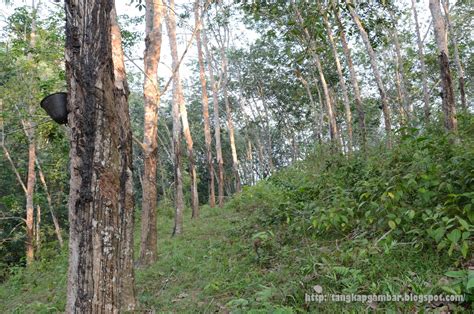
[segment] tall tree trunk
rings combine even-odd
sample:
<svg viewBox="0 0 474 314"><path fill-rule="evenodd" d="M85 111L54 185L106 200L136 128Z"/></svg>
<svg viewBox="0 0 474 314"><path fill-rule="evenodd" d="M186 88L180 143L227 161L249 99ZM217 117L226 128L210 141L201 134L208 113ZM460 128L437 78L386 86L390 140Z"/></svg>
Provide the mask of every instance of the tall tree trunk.
<svg viewBox="0 0 474 314"><path fill-rule="evenodd" d="M32 124L28 121L27 125L29 133L28 136L29 145L28 154L28 173L27 177L26 208L26 259L28 265L32 263L34 259L34 206L33 199L34 189L36 178L35 168L36 150L35 142L34 137L34 132Z"/></svg>
<svg viewBox="0 0 474 314"><path fill-rule="evenodd" d="M371 45L368 35L361 22L359 17L355 11L351 0L346 0L350 14L359 31L365 45L367 51L374 76L378 89L381 99L385 128L387 140L387 147L391 149L391 122L390 109L388 99L385 88L379 70L377 62L377 58L376 54Z"/></svg>
<svg viewBox="0 0 474 314"><path fill-rule="evenodd" d="M134 311L136 304L136 297L134 271L134 211L133 170L133 137L130 119L128 101L129 90L127 81L122 42L121 31L118 24L115 6L112 6L111 13L111 30L113 71L116 89L114 93L121 95L115 100L119 118L123 123L120 133L121 144L119 148L121 156L120 163L122 172L120 176L120 188L122 192L119 201L122 205L122 217L123 231L122 244L121 269L122 279L120 283L121 295L121 306L123 310L130 311Z"/></svg>
<svg viewBox="0 0 474 314"><path fill-rule="evenodd" d="M209 50L206 32L203 28L202 35L202 39L207 61L210 82L212 89L213 102L214 124L215 145L216 149L216 153L218 168L218 203L219 207L222 207L224 203L224 170L222 153L221 142L220 120L219 113L219 105L217 87L217 82L215 81L213 68L212 65L212 57Z"/></svg>
<svg viewBox="0 0 474 314"><path fill-rule="evenodd" d="M457 124L455 102L452 81L449 64L449 54L447 42L447 36L444 18L441 11L440 0L429 0L429 6L433 20L433 24L436 41L439 54L439 61L441 77L443 107L443 111L445 116L445 128L449 131L457 132Z"/></svg>
<svg viewBox="0 0 474 314"><path fill-rule="evenodd" d="M215 207L215 196L214 173L214 167L212 155L211 143L212 141L211 136L209 112L209 102L207 90L207 86L204 63L203 51L201 39L201 32L202 26L200 4L199 6L200 0L196 0L194 6L195 16L196 38L200 76L202 107L204 126L204 130L206 150L206 157L210 179L209 182L209 204L211 208Z"/></svg>
<svg viewBox="0 0 474 314"><path fill-rule="evenodd" d="M30 99L28 106L28 113L29 117L25 120L29 147L28 148L28 164L26 200L26 260L28 266L34 261L34 206L33 197L36 180L35 163L36 157L35 128L31 117L33 117L35 112L35 107L33 104L33 99ZM34 49L36 45L36 32L37 26L36 21L38 5L35 5L35 0L32 0L32 17L30 37L30 48ZM33 57L30 52L27 57L30 61Z"/></svg>
<svg viewBox="0 0 474 314"><path fill-rule="evenodd" d="M415 23L415 28L417 37L418 55L420 63L421 74L422 80L423 89L424 111L424 117L425 123L428 123L429 121L430 112L429 93L426 68L424 58L423 47L423 43L420 32L418 20L417 11L415 6L416 0L411 0L412 5L412 9Z"/></svg>
<svg viewBox="0 0 474 314"><path fill-rule="evenodd" d="M403 67L403 59L401 53L401 47L398 34L397 27L397 20L392 10L388 10L393 24L393 29L391 30L393 39L394 39L394 44L396 56L396 70L398 74L399 78L400 86L400 95L404 110L408 113L408 119L412 121L413 115L413 105L409 97L406 86L406 82Z"/></svg>
<svg viewBox="0 0 474 314"><path fill-rule="evenodd" d="M191 198L192 218L199 218L199 204L197 186L197 174L194 160L193 141L189 126L187 115L187 111L179 71L179 64L176 33L176 22L174 0L170 0L169 5L170 7L167 16L167 23L168 35L172 59L172 69L174 70L173 77L173 99L178 103L184 137L187 145L187 150L189 162L189 166L191 181Z"/></svg>
<svg viewBox="0 0 474 314"><path fill-rule="evenodd" d="M228 61L226 53L227 44L228 36L228 28L224 26L224 35L221 42L220 49L221 58L222 78L222 87L226 112L227 120L227 125L229 133L229 140L231 148L232 160L232 167L235 183L235 190L237 193L241 192L241 186L239 170L239 161L238 159L235 141L235 132L233 124L232 111L230 104L228 92Z"/></svg>
<svg viewBox="0 0 474 314"><path fill-rule="evenodd" d="M173 235L178 235L182 234L183 224L184 198L183 193L182 170L181 159L181 133L180 108L184 100L181 88L181 85L176 62L177 58L176 43L173 45L171 42L176 40L176 33L175 29L176 25L176 21L174 7L174 0L170 0L168 9L166 12L166 22L170 43L171 52L173 56L172 68L175 70L173 74L173 93L172 112L173 128L172 135L173 151L174 167L175 189L175 222L173 231Z"/></svg>
<svg viewBox="0 0 474 314"><path fill-rule="evenodd" d="M155 1L151 0L147 0L146 4L145 21L146 25L145 30L146 36L145 41L144 64L144 136L142 145L144 156L144 168L142 196L141 238L139 264L145 266L149 265L155 262L157 258L157 180L158 146L158 119L160 99L160 89L157 79L157 74L161 51L163 2L160 0Z"/></svg>
<svg viewBox="0 0 474 314"><path fill-rule="evenodd" d="M337 49L332 33L331 27L328 20L327 15L323 13L323 20L326 30L327 35L331 45L333 54L335 60L337 73L338 73L339 81L343 97L344 106L345 110L345 118L347 126L349 144L348 142L348 149L349 153L352 153L353 147L353 137L352 120L352 116L347 88L345 79L343 74L341 65L338 54Z"/></svg>
<svg viewBox="0 0 474 314"><path fill-rule="evenodd" d="M448 30L450 34L451 40L453 47L454 58L457 69L459 86L461 101L461 107L464 112L466 112L467 108L465 92L465 77L463 68L461 60L459 54L458 44L456 39L456 35L452 26L450 17L449 12L449 0L443 0L443 6L445 14Z"/></svg>
<svg viewBox="0 0 474 314"><path fill-rule="evenodd" d="M320 104L319 119L318 132L317 132L319 135L319 143L321 146L324 135L323 133L324 121L324 105L322 97L322 94L317 81L316 82L314 86L315 86L317 92L319 104Z"/></svg>
<svg viewBox="0 0 474 314"><path fill-rule="evenodd" d="M335 109L334 105L331 101L331 98L329 93L329 89L324 75L319 56L314 53L313 58L318 70L325 100L327 114L328 114L330 130L330 135L331 139L337 146L342 147L342 143L337 126Z"/></svg>
<svg viewBox="0 0 474 314"><path fill-rule="evenodd" d="M360 137L362 148L364 151L366 148L366 141L367 133L366 128L365 113L363 108L359 85L356 72L353 63L350 49L347 42L345 31L340 19L339 12L335 10L335 15L336 21L338 25L341 43L348 67L349 68L350 78L354 93L354 99L357 112L358 118Z"/></svg>
<svg viewBox="0 0 474 314"><path fill-rule="evenodd" d="M115 313L134 310L135 304L133 265L133 213L132 138L128 105L128 89L123 62L120 33L115 19L116 15L113 1L81 1L69 0L65 2L66 14L66 69L68 85L68 104L71 148L70 153L70 168L69 219L70 223L68 287L66 313L83 313L100 312Z"/></svg>
<svg viewBox="0 0 474 314"><path fill-rule="evenodd" d="M307 29L304 24L301 14L299 10L295 5L295 10L296 16L300 25L303 29L305 37L307 41L310 46L313 59L316 66L319 74L319 78L322 86L324 95L326 108L329 120L330 131L330 135L331 139L338 147L342 148L341 138L340 138L336 122L336 117L333 105L330 97L329 90L324 74L322 66L320 60L319 56L317 52L316 46Z"/></svg>

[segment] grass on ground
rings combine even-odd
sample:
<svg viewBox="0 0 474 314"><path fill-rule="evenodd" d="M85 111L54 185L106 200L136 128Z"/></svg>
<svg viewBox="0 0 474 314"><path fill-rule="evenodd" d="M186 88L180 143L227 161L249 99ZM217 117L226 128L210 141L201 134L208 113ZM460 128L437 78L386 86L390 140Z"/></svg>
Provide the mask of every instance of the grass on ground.
<svg viewBox="0 0 474 314"><path fill-rule="evenodd" d="M263 230L249 212L235 212L232 208L214 209L204 206L200 220L191 221L187 215L183 235L177 238L170 238L173 221L169 218L159 220L159 261L147 269L140 269L136 271L137 292L141 310L151 310L180 313L215 312L289 313L306 311L333 312L358 312L373 309L396 312L421 311L434 306L421 303L305 303L305 293L312 294L314 286L321 286L323 293L348 294L433 294L442 292L440 287L447 282L443 274L452 266L452 260L444 254L439 256L434 248L415 248L411 243L400 243L388 250L355 234L342 239L324 239L309 237L297 242L288 242L279 235L286 233L284 229L274 232ZM28 269L16 269L10 279L0 286L0 313L53 313L63 311L65 306L67 255L64 251L54 258L46 257Z"/></svg>

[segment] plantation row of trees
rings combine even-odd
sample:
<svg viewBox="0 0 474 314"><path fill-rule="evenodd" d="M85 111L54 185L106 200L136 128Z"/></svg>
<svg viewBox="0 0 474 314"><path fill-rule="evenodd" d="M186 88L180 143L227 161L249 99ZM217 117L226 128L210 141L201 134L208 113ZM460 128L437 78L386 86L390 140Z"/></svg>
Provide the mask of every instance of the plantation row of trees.
<svg viewBox="0 0 474 314"><path fill-rule="evenodd" d="M304 158L315 146L329 144L335 154L353 155L384 143L389 150L397 144L398 138L412 128L422 129L442 121L456 144L457 114L468 114L473 87L468 84L473 65L472 10L468 1L395 2L315 1L199 1L175 4L174 0L132 1L144 14L144 19L117 15L113 1L105 0L85 3L71 0L60 6L37 3L17 8L7 19L7 28L0 41L0 122L2 151L0 185L0 243L2 278L7 278L9 267L54 254L55 246L62 247L67 237L70 254L68 293L68 309L116 311L135 308L133 268L134 211L138 213L140 229L139 265L145 267L157 261L157 220L160 214L174 215L175 221L172 235L183 234L183 216L189 206L193 218L199 218L199 205L223 206L227 198L284 167ZM37 104L50 93L68 90L69 119L66 127L52 123ZM134 52L143 40L146 46L142 57ZM172 61L167 71L161 65L165 54ZM255 39L244 41L246 33ZM234 30L246 27L243 33ZM190 71L183 71L185 62Z"/></svg>

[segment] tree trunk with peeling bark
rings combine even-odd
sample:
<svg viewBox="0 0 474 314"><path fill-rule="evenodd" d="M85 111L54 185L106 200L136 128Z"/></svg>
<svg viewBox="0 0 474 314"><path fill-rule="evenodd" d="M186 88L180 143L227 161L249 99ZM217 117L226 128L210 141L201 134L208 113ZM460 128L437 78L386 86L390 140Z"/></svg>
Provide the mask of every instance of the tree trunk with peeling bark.
<svg viewBox="0 0 474 314"><path fill-rule="evenodd" d="M181 126L180 115L181 105L184 101L181 85L178 72L176 68L177 62L176 64L177 57L173 57L172 68L174 72L173 74L173 90L172 113L172 123L173 125L172 136L174 168L175 190L175 221L173 231L173 235L180 235L183 230L184 195L183 194L182 168L181 161ZM166 22L170 43L170 46L172 55L177 54L177 47L170 42L176 40L176 21L174 9L174 0L170 0L168 8L166 12Z"/></svg>
<svg viewBox="0 0 474 314"><path fill-rule="evenodd" d="M420 32L418 20L417 11L415 5L415 0L411 0L412 5L412 9L415 23L415 27L417 38L418 53L418 57L420 62L420 66L422 81L423 90L424 112L424 117L425 123L429 123L430 111L430 101L427 77L426 67L424 59L423 47L423 43Z"/></svg>
<svg viewBox="0 0 474 314"><path fill-rule="evenodd" d="M457 124L455 103L452 79L449 64L449 53L448 49L446 27L444 18L441 11L440 0L429 0L429 6L433 20L433 25L437 47L439 54L438 58L439 60L441 80L442 92L443 110L445 118L445 126L446 130L456 132L457 130Z"/></svg>
<svg viewBox="0 0 474 314"><path fill-rule="evenodd" d="M215 195L214 172L214 167L212 155L212 150L211 146L212 144L209 111L209 103L205 71L203 51L201 37L202 21L201 19L200 0L196 0L194 7L195 15L196 39L200 75L202 107L204 127L204 131L206 150L206 158L209 174L209 204L211 208L215 207Z"/></svg>
<svg viewBox="0 0 474 314"><path fill-rule="evenodd" d="M161 51L162 33L162 24L163 4L161 0L147 0L145 16L146 30L144 61L144 135L143 142L141 146L144 154L144 169L142 191L142 202L141 235L139 264L145 266L149 265L155 262L157 258L157 176L158 150L158 119L160 99L160 89L157 79L157 74Z"/></svg>
<svg viewBox="0 0 474 314"><path fill-rule="evenodd" d="M465 113L467 110L467 106L465 92L465 76L464 71L459 54L458 44L457 42L455 33L451 23L449 12L449 0L443 0L443 6L445 14L447 26L453 47L454 60L455 62L458 74L459 92L460 90L461 106L462 109Z"/></svg>
<svg viewBox="0 0 474 314"><path fill-rule="evenodd" d="M170 8L169 9L166 20L170 47L172 59L173 79L173 101L177 101L179 108L179 114L181 118L182 128L183 133L186 143L189 162L189 172L191 180L191 200L192 218L199 218L199 205L197 185L197 173L194 160L193 141L187 116L187 112L183 90L180 75L177 45L176 28L176 21L174 0L170 0L169 3Z"/></svg>
<svg viewBox="0 0 474 314"><path fill-rule="evenodd" d="M352 1L346 0L347 6L351 15L352 19L356 25L361 36L367 51L372 69L373 74L377 85L381 100L384 119L385 129L387 140L387 147L391 148L392 144L391 137L392 130L391 129L391 117L389 104L388 99L381 75L379 69L377 61L377 57L375 52L370 42L368 35L361 22L359 17L353 7Z"/></svg>
<svg viewBox="0 0 474 314"><path fill-rule="evenodd" d="M347 126L349 144L348 142L348 149L349 153L352 153L353 147L353 138L352 119L352 115L348 93L345 79L343 74L341 65L338 54L337 49L332 33L331 27L328 20L327 15L323 13L323 20L326 30L327 35L331 45L333 54L335 60L337 73L338 73L339 81L343 97L345 112L345 118Z"/></svg>
<svg viewBox="0 0 474 314"><path fill-rule="evenodd" d="M365 117L365 113L363 108L359 85L356 72L353 63L350 49L348 45L346 37L344 28L340 20L339 12L335 10L335 18L338 25L341 43L346 60L348 68L349 68L350 78L354 93L354 98L356 110L357 110L361 145L362 145L362 149L366 150L366 141L367 134Z"/></svg>
<svg viewBox="0 0 474 314"><path fill-rule="evenodd" d="M217 83L214 77L214 72L212 64L212 57L209 50L207 37L205 29L203 29L202 34L202 39L206 57L209 75L210 83L212 90L213 103L214 125L215 146L216 150L216 155L218 167L218 204L221 208L224 204L224 166L222 154L221 140L220 119L219 109L218 94Z"/></svg>
<svg viewBox="0 0 474 314"><path fill-rule="evenodd" d="M69 219L70 223L68 287L66 313L116 313L135 310L135 303L133 264L133 215L132 138L128 105L128 89L123 61L120 33L116 21L114 2L105 0L91 2L74 0L69 0L65 2L66 14L66 68L68 87L68 121L70 128L70 168Z"/></svg>

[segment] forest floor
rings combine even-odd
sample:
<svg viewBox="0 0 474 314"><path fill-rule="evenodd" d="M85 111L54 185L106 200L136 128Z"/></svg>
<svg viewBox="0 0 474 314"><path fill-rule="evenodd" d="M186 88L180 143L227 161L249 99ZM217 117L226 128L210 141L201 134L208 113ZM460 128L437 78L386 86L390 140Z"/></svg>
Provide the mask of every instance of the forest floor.
<svg viewBox="0 0 474 314"><path fill-rule="evenodd" d="M172 217L162 218L159 223L159 261L149 268L136 270L137 294L141 310L178 313L215 312L291 313L315 310L320 312L361 311L376 309L399 311L414 311L442 306L444 304L420 304L416 302L396 303L331 303L305 302L305 293L314 294L313 287L317 285L326 293L350 293L369 292L430 294L436 290L444 272L448 270L451 262L448 257L426 249L415 249L403 243L386 253L372 243L357 238L334 241L321 239L301 241L293 243L279 243L277 247L256 242L260 227L252 217L252 212L235 212L232 208L214 209L204 206L199 220L185 219L184 234L176 238L170 236L173 224ZM52 313L64 311L65 302L67 255L64 251L59 257L47 256L27 270L19 267L7 282L0 286L0 313ZM272 238L278 241L278 235L271 234Z"/></svg>

